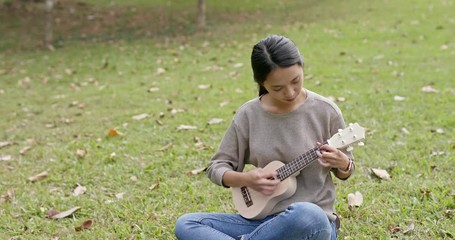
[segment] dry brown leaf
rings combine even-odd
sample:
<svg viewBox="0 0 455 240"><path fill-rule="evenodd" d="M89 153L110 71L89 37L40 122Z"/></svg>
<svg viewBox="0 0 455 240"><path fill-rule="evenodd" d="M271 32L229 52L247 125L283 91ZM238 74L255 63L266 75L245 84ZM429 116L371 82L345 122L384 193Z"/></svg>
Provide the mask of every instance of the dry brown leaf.
<svg viewBox="0 0 455 240"><path fill-rule="evenodd" d="M207 85L202 84L197 86L199 87L197 88L204 90L208 89L212 86L209 84L205 84Z"/></svg>
<svg viewBox="0 0 455 240"><path fill-rule="evenodd" d="M76 152L76 156L80 158L84 158L86 155L86 151L82 149L77 149Z"/></svg>
<svg viewBox="0 0 455 240"><path fill-rule="evenodd" d="M423 196L430 196L431 192L430 190L423 188L422 189L421 187L420 192Z"/></svg>
<svg viewBox="0 0 455 240"><path fill-rule="evenodd" d="M169 143L167 144L158 150L160 151L164 151L172 147L173 145L173 143Z"/></svg>
<svg viewBox="0 0 455 240"><path fill-rule="evenodd" d="M386 170L373 168L371 169L374 174L374 175L383 180L388 180L390 179L390 175L389 174Z"/></svg>
<svg viewBox="0 0 455 240"><path fill-rule="evenodd" d="M337 97L336 101L337 100L339 102L345 102L346 100L346 98L344 97Z"/></svg>
<svg viewBox="0 0 455 240"><path fill-rule="evenodd" d="M158 92L160 89L157 87L152 87L148 89L148 92Z"/></svg>
<svg viewBox="0 0 455 240"><path fill-rule="evenodd" d="M165 73L167 71L163 68L158 68L156 71L156 75L161 75Z"/></svg>
<svg viewBox="0 0 455 240"><path fill-rule="evenodd" d="M31 146L27 146L23 148L18 152L22 155L23 155L30 150L31 150L32 147Z"/></svg>
<svg viewBox="0 0 455 240"><path fill-rule="evenodd" d="M172 109L168 109L169 113L172 115L176 115L177 113L181 113L186 111L183 109L176 109L170 108Z"/></svg>
<svg viewBox="0 0 455 240"><path fill-rule="evenodd" d="M14 190L11 188L9 188L6 193L0 196L0 203L3 202L8 202L13 198L14 194Z"/></svg>
<svg viewBox="0 0 455 240"><path fill-rule="evenodd" d="M222 102L218 105L221 107L227 106L229 103L230 102L226 100Z"/></svg>
<svg viewBox="0 0 455 240"><path fill-rule="evenodd" d="M32 182L38 181L43 179L47 178L49 174L48 171L43 171L45 172L42 172L36 175L29 177L28 180Z"/></svg>
<svg viewBox="0 0 455 240"><path fill-rule="evenodd" d="M388 227L389 232L393 234L401 231L401 229L399 225L390 224Z"/></svg>
<svg viewBox="0 0 455 240"><path fill-rule="evenodd" d="M177 130L181 131L182 130L196 130L197 128L196 126L186 125L179 125L177 128Z"/></svg>
<svg viewBox="0 0 455 240"><path fill-rule="evenodd" d="M432 129L429 131L440 134L444 134L445 132L442 128L438 128L436 129Z"/></svg>
<svg viewBox="0 0 455 240"><path fill-rule="evenodd" d="M414 230L415 226L412 222L411 224L407 226L407 227L403 232L403 234L406 234Z"/></svg>
<svg viewBox="0 0 455 240"><path fill-rule="evenodd" d="M79 207L74 207L68 210L63 212L59 212L55 210L52 209L47 212L46 217L52 219L59 219L67 217L71 215L75 212L82 208Z"/></svg>
<svg viewBox="0 0 455 240"><path fill-rule="evenodd" d="M122 136L123 134L115 129L109 129L108 133L108 137Z"/></svg>
<svg viewBox="0 0 455 240"><path fill-rule="evenodd" d="M157 184L152 184L149 188L150 190L154 190L159 188L159 183L155 183Z"/></svg>
<svg viewBox="0 0 455 240"><path fill-rule="evenodd" d="M146 113L141 114L137 115L136 115L132 117L134 120L142 120L148 118L150 115Z"/></svg>
<svg viewBox="0 0 455 240"><path fill-rule="evenodd" d="M394 100L397 101L403 101L407 98L400 96L394 96Z"/></svg>
<svg viewBox="0 0 455 240"><path fill-rule="evenodd" d="M431 86L425 86L423 87L422 87L421 91L427 93L437 93L440 91L436 89Z"/></svg>
<svg viewBox="0 0 455 240"><path fill-rule="evenodd" d="M91 228L94 222L93 220L87 220L83 222L82 225L75 227L75 231L80 231L84 230L89 229Z"/></svg>
<svg viewBox="0 0 455 240"><path fill-rule="evenodd" d="M206 169L206 167L202 167L204 168L200 168L192 170L187 172L187 174L194 175L200 174L201 173L205 171Z"/></svg>
<svg viewBox="0 0 455 240"><path fill-rule="evenodd" d="M218 124L223 122L225 120L218 118L214 118L210 119L207 123L209 125Z"/></svg>
<svg viewBox="0 0 455 240"><path fill-rule="evenodd" d="M0 157L0 161L8 161L12 160L12 156L10 155L1 155Z"/></svg>
<svg viewBox="0 0 455 240"><path fill-rule="evenodd" d="M0 149L8 146L12 145L12 143L8 141L3 141L1 142L0 143Z"/></svg>
<svg viewBox="0 0 455 240"><path fill-rule="evenodd" d="M73 196L78 196L82 195L86 192L87 188L78 184L78 185L73 191Z"/></svg>
<svg viewBox="0 0 455 240"><path fill-rule="evenodd" d="M117 199L123 199L125 193L123 192L119 193L118 193L115 195Z"/></svg>
<svg viewBox="0 0 455 240"><path fill-rule="evenodd" d="M360 207L363 202L363 196L360 192L356 191L355 193L349 193L348 196L348 206L351 207Z"/></svg>
<svg viewBox="0 0 455 240"><path fill-rule="evenodd" d="M232 66L235 68L239 68L243 67L244 64L242 63L237 63Z"/></svg>

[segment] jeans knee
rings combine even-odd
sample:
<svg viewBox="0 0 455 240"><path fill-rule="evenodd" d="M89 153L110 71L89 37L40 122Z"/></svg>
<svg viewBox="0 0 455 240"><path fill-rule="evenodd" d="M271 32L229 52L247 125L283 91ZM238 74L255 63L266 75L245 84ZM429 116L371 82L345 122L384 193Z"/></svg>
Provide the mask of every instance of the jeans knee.
<svg viewBox="0 0 455 240"><path fill-rule="evenodd" d="M194 219L192 216L191 212L190 214L185 214L179 217L176 222L175 226L174 233L179 239L180 234L184 233L188 227L188 226Z"/></svg>
<svg viewBox="0 0 455 240"><path fill-rule="evenodd" d="M300 227L314 229L318 229L322 232L326 232L330 235L332 231L332 227L328 218L325 212L320 207L315 204L307 202L299 202L290 205L288 210L297 216L294 218L299 220L294 222L300 225Z"/></svg>

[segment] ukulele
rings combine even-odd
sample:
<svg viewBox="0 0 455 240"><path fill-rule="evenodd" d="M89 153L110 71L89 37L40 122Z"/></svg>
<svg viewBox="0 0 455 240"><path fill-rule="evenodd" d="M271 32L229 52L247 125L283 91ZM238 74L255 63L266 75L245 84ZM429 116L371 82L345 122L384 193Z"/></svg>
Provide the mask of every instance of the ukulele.
<svg viewBox="0 0 455 240"><path fill-rule="evenodd" d="M269 215L271 211L277 203L294 195L297 187L296 175L303 169L315 160L318 159L317 152L319 151L319 147L317 146L303 154L286 164L280 161L272 161L263 168L267 172L276 171L280 182L275 191L272 195L267 196L250 188L245 186L232 188L232 196L234 204L238 212L244 217L248 219L261 219ZM349 125L346 129L341 129L334 135L324 143L329 145L338 149L343 149L349 147L348 151L352 150L351 145L364 139L365 137L365 129L358 124L354 123Z"/></svg>

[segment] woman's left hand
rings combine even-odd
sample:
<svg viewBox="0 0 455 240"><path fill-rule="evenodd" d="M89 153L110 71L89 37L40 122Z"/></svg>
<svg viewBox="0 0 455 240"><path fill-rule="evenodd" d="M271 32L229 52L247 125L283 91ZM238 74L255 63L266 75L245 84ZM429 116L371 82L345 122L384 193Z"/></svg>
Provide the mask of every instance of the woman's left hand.
<svg viewBox="0 0 455 240"><path fill-rule="evenodd" d="M324 167L337 168L344 170L348 168L349 164L349 160L348 156L338 149L328 145L322 145L318 142L319 150L321 151L317 151L317 154L319 158L318 160L320 164Z"/></svg>

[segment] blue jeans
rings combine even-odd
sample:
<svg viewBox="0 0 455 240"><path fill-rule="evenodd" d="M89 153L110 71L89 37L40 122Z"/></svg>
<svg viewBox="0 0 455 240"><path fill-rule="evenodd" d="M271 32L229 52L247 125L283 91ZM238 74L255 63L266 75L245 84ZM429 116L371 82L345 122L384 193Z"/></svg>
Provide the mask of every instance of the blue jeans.
<svg viewBox="0 0 455 240"><path fill-rule="evenodd" d="M306 202L299 202L291 205L284 211L276 215L272 215L260 220L252 220L246 219L237 214L215 213L192 213L181 216L177 221L175 231L176 237L180 240L240 240L300 240L305 239L336 240L337 236L337 229L334 222L329 220L326 214L321 208L314 204Z"/></svg>

